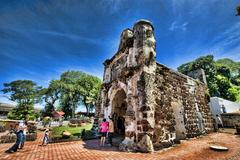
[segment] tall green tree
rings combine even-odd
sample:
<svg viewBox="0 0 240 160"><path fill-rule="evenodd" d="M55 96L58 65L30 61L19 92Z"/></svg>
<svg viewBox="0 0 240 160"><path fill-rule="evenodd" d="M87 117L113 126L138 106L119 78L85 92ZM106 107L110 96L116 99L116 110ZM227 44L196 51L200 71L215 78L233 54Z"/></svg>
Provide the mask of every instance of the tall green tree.
<svg viewBox="0 0 240 160"><path fill-rule="evenodd" d="M200 57L197 59L191 62L189 62L178 67L178 71L182 72L182 73L186 74L191 71L199 69L203 69L205 72L209 90L211 96L216 96L224 98L230 100L235 101L239 101L239 98L240 90L238 86L238 78L239 74L238 72L240 69L240 64L239 62L235 62L230 59L224 58L226 59L221 59L217 61L214 61L214 57L212 55L208 55L206 56Z"/></svg>
<svg viewBox="0 0 240 160"><path fill-rule="evenodd" d="M213 55L206 55L208 56L203 56L198 58L194 61L184 64L178 67L178 71L184 74L186 74L191 71L193 71L199 69L203 69L205 72L206 77L208 85L210 95L213 96L219 96L219 94L217 82L215 77L216 73L216 67L214 64L214 59Z"/></svg>
<svg viewBox="0 0 240 160"><path fill-rule="evenodd" d="M89 113L94 108L96 99L97 99L101 84L101 80L98 78L79 71L67 71L62 74L60 80L62 84L62 91L60 101L61 107L63 111L64 111L66 116L69 116L74 117L74 114L76 109L79 105L83 104L86 108L87 113Z"/></svg>
<svg viewBox="0 0 240 160"><path fill-rule="evenodd" d="M62 85L60 80L52 80L49 85L48 88L45 88L41 90L42 98L43 99L45 103L45 107L43 113L44 116L52 116L52 112L55 111L56 107L56 103L60 98L61 93L62 89L61 90L62 86Z"/></svg>
<svg viewBox="0 0 240 160"><path fill-rule="evenodd" d="M231 78L231 83L237 86L240 86L240 74Z"/></svg>
<svg viewBox="0 0 240 160"><path fill-rule="evenodd" d="M217 75L216 78L217 80L218 90L220 94L220 98L221 97L225 99L231 100L232 101L236 101L236 97L238 93L236 89L232 88L231 84L228 78L223 75Z"/></svg>
<svg viewBox="0 0 240 160"><path fill-rule="evenodd" d="M82 102L86 108L86 112L89 113L94 110L96 100L97 100L99 92L100 92L100 88L102 83L100 79L97 77L86 74L79 80L78 84L82 87L81 93L82 97Z"/></svg>
<svg viewBox="0 0 240 160"><path fill-rule="evenodd" d="M16 102L17 104L16 108L15 108L8 114L8 118L15 119L20 119L31 120L35 118L36 116L36 114L34 112L34 104L38 102L39 102L40 98L39 92L41 89L36 83L30 80L17 80L9 83L4 83L4 89L2 89L2 92L9 95L9 99L12 101Z"/></svg>
<svg viewBox="0 0 240 160"><path fill-rule="evenodd" d="M226 66L220 66L218 67L217 68L217 74L223 75L225 77L229 80L231 77L231 73L230 68L229 68Z"/></svg>
<svg viewBox="0 0 240 160"><path fill-rule="evenodd" d="M68 117L74 117L76 109L80 103L81 101L82 96L81 94L83 89L81 85L78 83L83 76L86 75L82 72L78 71L67 71L62 74L60 80L62 83L62 92L60 100L60 104L62 109L65 113L65 116Z"/></svg>

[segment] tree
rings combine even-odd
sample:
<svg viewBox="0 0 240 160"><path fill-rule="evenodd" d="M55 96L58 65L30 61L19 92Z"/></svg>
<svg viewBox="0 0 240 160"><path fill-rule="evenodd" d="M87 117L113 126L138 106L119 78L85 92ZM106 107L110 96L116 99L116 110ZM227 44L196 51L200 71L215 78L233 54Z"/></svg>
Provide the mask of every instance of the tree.
<svg viewBox="0 0 240 160"><path fill-rule="evenodd" d="M79 85L78 81L85 75L83 72L75 71L67 71L62 74L60 80L62 83L61 88L62 86L62 91L60 100L60 104L62 109L65 113L65 117L74 117L76 108L80 104L81 100L82 87Z"/></svg>
<svg viewBox="0 0 240 160"><path fill-rule="evenodd" d="M74 117L74 114L77 107L81 104L83 104L86 108L87 113L89 113L94 108L96 99L97 99L101 84L101 80L98 78L79 71L68 71L64 73L61 76L60 80L62 84L62 91L60 100L60 104L62 108L62 109L65 113L65 116L69 116Z"/></svg>
<svg viewBox="0 0 240 160"><path fill-rule="evenodd" d="M231 78L231 83L235 85L240 86L240 75L238 75Z"/></svg>
<svg viewBox="0 0 240 160"><path fill-rule="evenodd" d="M224 66L220 66L218 67L217 68L217 74L223 75L224 77L228 78L228 81L231 77L230 69L228 67Z"/></svg>
<svg viewBox="0 0 240 160"><path fill-rule="evenodd" d="M206 77L208 84L209 92L211 96L219 96L218 87L216 83L216 79L215 76L216 72L216 68L214 64L214 59L213 55L206 55L208 56L204 56L200 57L194 61L184 64L178 67L178 71L184 74L186 74L191 71L193 71L199 69L203 69L205 72Z"/></svg>
<svg viewBox="0 0 240 160"><path fill-rule="evenodd" d="M9 100L14 101L17 103L16 109L15 107L9 114L8 117L12 119L20 119L31 120L35 118L34 108L34 104L40 100L39 92L41 88L34 82L30 80L18 80L8 83L4 83L4 89L1 91L5 94L10 94Z"/></svg>
<svg viewBox="0 0 240 160"><path fill-rule="evenodd" d="M41 90L42 98L46 104L45 103L45 108L43 112L43 115L46 116L52 116L52 112L55 111L55 103L60 99L61 91L61 87L62 85L60 80L52 80L49 85L48 88L45 88Z"/></svg>
<svg viewBox="0 0 240 160"><path fill-rule="evenodd" d="M214 61L214 57L212 55L209 55L201 57L191 62L189 62L178 67L178 71L182 73L186 74L191 71L193 71L199 69L203 69L205 72L206 77L208 85L210 96L216 96L224 98L230 100L235 101L239 99L240 98L237 98L240 92L237 86L234 86L239 83L238 77L240 68L240 64L239 62L235 62L232 60L227 58Z"/></svg>
<svg viewBox="0 0 240 160"><path fill-rule="evenodd" d="M100 93L100 88L102 83L100 79L97 77L96 77L89 75L86 74L80 79L78 83L82 88L81 93L82 97L82 101L84 105L86 108L87 114L94 109L95 103L98 97L99 91Z"/></svg>
<svg viewBox="0 0 240 160"><path fill-rule="evenodd" d="M218 90L220 94L220 98L221 97L225 99L231 100L232 101L236 101L236 97L237 91L233 88L232 87L230 82L228 78L222 75L217 75L216 77L219 90L218 88Z"/></svg>
<svg viewBox="0 0 240 160"><path fill-rule="evenodd" d="M225 66L230 69L231 75L232 76L240 75L239 72L240 74L240 62L236 62L232 60L227 58L222 58L224 59L220 59L216 61L215 60L215 65L218 67Z"/></svg>

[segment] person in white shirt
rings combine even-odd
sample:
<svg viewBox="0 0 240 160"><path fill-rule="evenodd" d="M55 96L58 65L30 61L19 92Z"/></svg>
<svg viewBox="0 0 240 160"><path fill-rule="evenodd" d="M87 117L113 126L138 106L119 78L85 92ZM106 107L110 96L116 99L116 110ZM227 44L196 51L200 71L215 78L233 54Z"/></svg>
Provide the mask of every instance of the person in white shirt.
<svg viewBox="0 0 240 160"><path fill-rule="evenodd" d="M19 124L20 131L21 129L23 132L23 136L20 143L19 148L19 149L23 149L26 139L27 131L27 121L21 121Z"/></svg>
<svg viewBox="0 0 240 160"><path fill-rule="evenodd" d="M46 129L44 134L43 143L42 141L42 146L47 145L49 141L49 129Z"/></svg>
<svg viewBox="0 0 240 160"><path fill-rule="evenodd" d="M218 128L224 128L222 120L220 116L218 115L216 115L216 117Z"/></svg>

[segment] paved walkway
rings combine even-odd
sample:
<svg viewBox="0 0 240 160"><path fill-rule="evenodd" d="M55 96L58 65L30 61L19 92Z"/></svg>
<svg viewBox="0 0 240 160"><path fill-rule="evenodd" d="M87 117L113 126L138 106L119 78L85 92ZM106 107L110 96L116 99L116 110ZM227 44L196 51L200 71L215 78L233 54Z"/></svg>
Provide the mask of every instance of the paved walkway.
<svg viewBox="0 0 240 160"><path fill-rule="evenodd" d="M49 144L49 145L44 147L40 146L41 142L42 134L39 134L37 141L33 142L27 142L24 149L12 154L7 154L3 152L13 144L0 144L0 160L78 160L76 159L85 160L104 160L102 159L113 160L117 159L126 160L137 160L141 159L150 160L190 160L230 160L240 160L240 137L235 135L224 133L214 133L208 135L201 138L197 138L189 140L182 141L181 144L163 151L158 151L150 154L136 153L131 153L121 152L117 151L117 148L106 147L102 147L102 148L98 146L98 141L96 140L87 141L86 143L81 141ZM208 148L212 144L220 144L230 148L229 152L219 152L213 151Z"/></svg>

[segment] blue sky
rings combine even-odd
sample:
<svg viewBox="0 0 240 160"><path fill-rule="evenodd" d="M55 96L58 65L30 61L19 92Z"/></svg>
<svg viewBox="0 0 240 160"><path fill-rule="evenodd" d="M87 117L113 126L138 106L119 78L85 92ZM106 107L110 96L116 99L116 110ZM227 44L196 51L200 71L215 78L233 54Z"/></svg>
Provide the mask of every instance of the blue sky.
<svg viewBox="0 0 240 160"><path fill-rule="evenodd" d="M239 0L129 0L0 0L0 89L4 82L9 82L19 79L29 79L33 80L39 84L46 87L50 80L59 78L61 73L68 70L80 70L97 76L101 78L103 73L103 61L113 55L117 50L119 43L119 38L122 30L133 26L134 22L143 18L152 21L155 28L155 35L157 42L157 61L175 69L180 65L203 55L213 54L216 59L227 57L240 62L240 17L235 17L235 8L240 2ZM0 102L7 101L0 94Z"/></svg>

